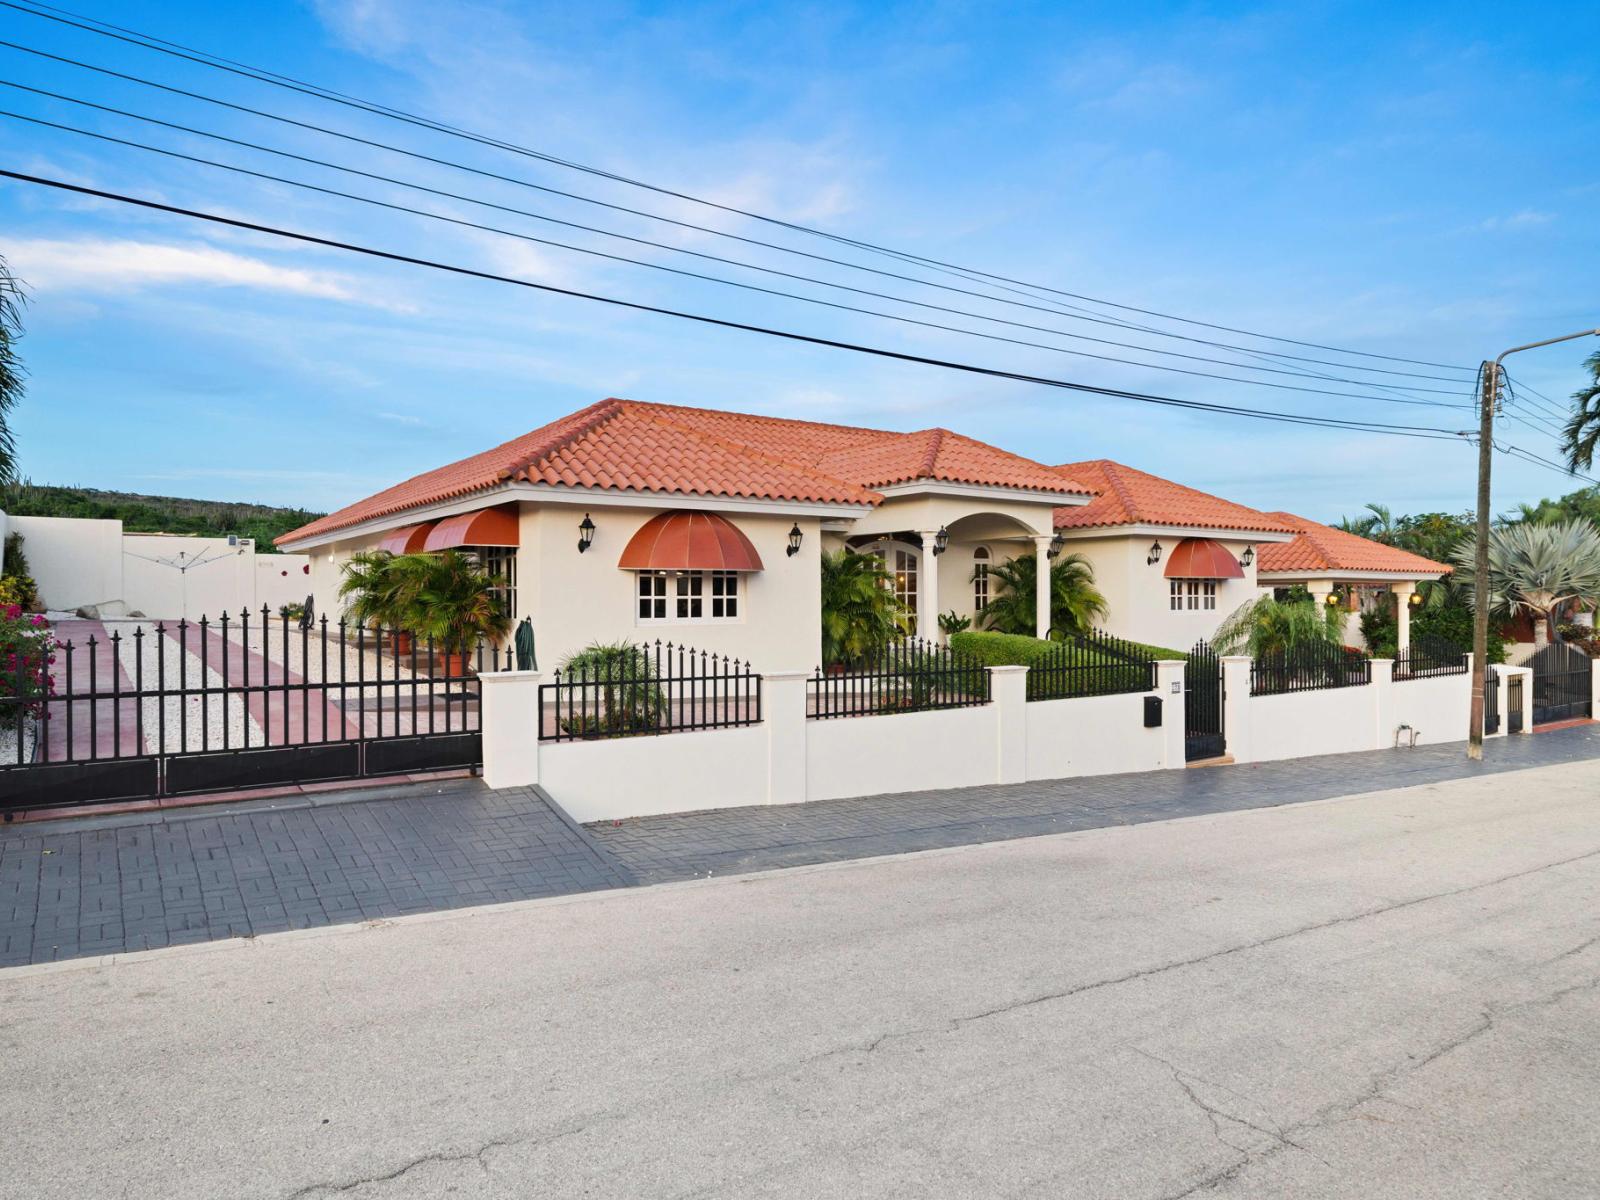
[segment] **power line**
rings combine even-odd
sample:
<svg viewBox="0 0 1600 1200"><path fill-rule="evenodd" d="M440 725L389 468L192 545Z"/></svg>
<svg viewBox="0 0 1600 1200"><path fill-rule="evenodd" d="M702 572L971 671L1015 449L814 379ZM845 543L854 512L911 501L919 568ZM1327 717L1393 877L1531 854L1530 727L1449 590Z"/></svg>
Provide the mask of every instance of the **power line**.
<svg viewBox="0 0 1600 1200"><path fill-rule="evenodd" d="M0 46L189 99L405 157L578 202L692 231L857 271L997 303L1117 329L1130 329L1177 341L1236 352L1265 361L1301 362L1348 370L1449 383L1460 383L1442 376L1338 362L1248 347L1177 333L1097 313L1058 301L1036 304L916 277L810 252L610 202L477 167L248 106L2 39ZM488 205L539 219L637 242L791 278L803 279L840 290L863 291L845 285L677 247L500 205ZM149 117L17 83L7 85L38 94L207 137L340 170L351 169ZM1445 392L1445 389L1424 389L1412 384L1402 385L1363 380L1350 380L1309 369L1302 373L1315 377L1401 392L1405 389ZM1202 361L1225 362L1160 349L1111 341L1107 343L1177 357L1195 357ZM366 172L355 172L399 185L434 190ZM443 191L437 193L473 203L489 203ZM1054 329L1059 336L1106 341ZM1247 370L1270 370L1245 364L1224 362ZM1026 328L1042 329L1047 327L1022 325ZM867 295L882 295L868 290Z"/></svg>
<svg viewBox="0 0 1600 1200"><path fill-rule="evenodd" d="M776 297L925 328L1023 347L1149 369L1308 394L1445 408L1462 407L1441 402L1329 390L1137 361L961 327L808 296L629 257L426 210L222 162L2 109L1 116L175 159L389 210L611 261Z"/></svg>
<svg viewBox="0 0 1600 1200"><path fill-rule="evenodd" d="M0 0L4 7L146 49L372 114L612 181L844 245L931 268L1019 286L1149 316L1260 339L1355 356L1465 372L1467 367L1350 349L1200 321L964 267L728 205L461 129L435 120L337 92L318 85L280 75L45 4L20 5L9 0Z"/></svg>
<svg viewBox="0 0 1600 1200"><path fill-rule="evenodd" d="M354 253L381 260L401 263L603 304L728 329L920 365L1168 407L1357 432L1456 441L1462 434L1443 428L1358 421L1256 409L1128 391L908 353L741 322L517 278L187 208L115 192L0 168L0 176L65 192L117 202L214 224Z"/></svg>
<svg viewBox="0 0 1600 1200"><path fill-rule="evenodd" d="M214 168L556 248L802 302L952 332L1120 364L1299 392L1392 403L1464 409L1464 404L1412 397L1360 394L1305 387L1137 361L1015 338L1005 338L938 322L930 322L677 268L484 224L272 174L2 109L0 116ZM11 82L0 79L2 85L179 131L317 166L447 198L735 266L747 264L563 220L338 164ZM1111 346L1208 363L1304 378L1325 378L1358 386L1378 386L1363 380L1307 375L1303 372L1261 367L1088 336L837 284L785 272L771 272L784 277L959 316ZM1446 389L1418 389L1450 395Z"/></svg>

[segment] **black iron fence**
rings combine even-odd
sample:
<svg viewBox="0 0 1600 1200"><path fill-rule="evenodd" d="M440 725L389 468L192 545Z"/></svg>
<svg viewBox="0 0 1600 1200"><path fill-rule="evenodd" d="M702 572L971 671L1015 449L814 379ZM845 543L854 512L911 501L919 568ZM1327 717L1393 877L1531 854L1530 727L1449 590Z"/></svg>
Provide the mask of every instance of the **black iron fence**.
<svg viewBox="0 0 1600 1200"><path fill-rule="evenodd" d="M865 662L849 668L816 671L808 684L808 716L816 719L923 711L982 705L990 700L990 677L987 669L978 659L921 639L903 639L887 645Z"/></svg>
<svg viewBox="0 0 1600 1200"><path fill-rule="evenodd" d="M1332 644L1308 643L1253 659L1251 670L1251 695L1268 695L1365 685L1371 683L1371 659L1358 652Z"/></svg>
<svg viewBox="0 0 1600 1200"><path fill-rule="evenodd" d="M658 641L639 645L621 644L588 650L552 674L552 682L540 685L540 740L560 742L726 728L758 724L761 720L761 676L743 661Z"/></svg>
<svg viewBox="0 0 1600 1200"><path fill-rule="evenodd" d="M1525 664L1533 670L1532 720L1535 725L1566 720L1592 717L1592 661L1587 654L1573 646L1564 643L1552 642L1532 655Z"/></svg>
<svg viewBox="0 0 1600 1200"><path fill-rule="evenodd" d="M1031 663L1027 676L1027 699L1031 701L1151 691L1156 685L1156 664L1146 649L1128 641L1096 631L1070 635Z"/></svg>
<svg viewBox="0 0 1600 1200"><path fill-rule="evenodd" d="M63 622L57 632L50 692L7 731L9 753L0 762L0 809L8 813L28 808L180 795L480 766L479 673L511 668L510 655L481 641L448 647L392 629L275 616L264 606L260 614L171 622ZM19 694L22 682L0 680L0 697Z"/></svg>
<svg viewBox="0 0 1600 1200"><path fill-rule="evenodd" d="M1468 671L1468 654L1454 643L1439 638L1421 638L1415 640L1396 656L1393 677L1397 682L1441 676L1464 674Z"/></svg>

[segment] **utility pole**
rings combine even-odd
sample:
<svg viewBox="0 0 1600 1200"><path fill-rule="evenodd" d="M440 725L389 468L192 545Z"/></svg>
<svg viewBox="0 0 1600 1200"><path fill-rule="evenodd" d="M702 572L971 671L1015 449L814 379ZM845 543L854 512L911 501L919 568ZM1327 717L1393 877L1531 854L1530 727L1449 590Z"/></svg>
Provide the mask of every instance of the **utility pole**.
<svg viewBox="0 0 1600 1200"><path fill-rule="evenodd" d="M1477 492L1474 597L1473 664L1469 721L1468 758L1481 761L1483 751L1489 607L1489 549L1493 422L1499 402L1503 360L1511 354L1589 336L1600 336L1599 327L1515 347L1483 364L1480 402L1479 457Z"/></svg>

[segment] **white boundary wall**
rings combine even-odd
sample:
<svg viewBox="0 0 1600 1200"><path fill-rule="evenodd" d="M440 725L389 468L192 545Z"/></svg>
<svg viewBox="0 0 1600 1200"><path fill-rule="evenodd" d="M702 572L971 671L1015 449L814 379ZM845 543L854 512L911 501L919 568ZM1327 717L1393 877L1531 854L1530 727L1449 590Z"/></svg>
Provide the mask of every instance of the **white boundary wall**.
<svg viewBox="0 0 1600 1200"><path fill-rule="evenodd" d="M991 702L981 707L821 720L806 718L807 672L768 673L763 680L763 722L753 726L628 738L542 743L536 738L539 672L507 672L483 676L484 779L493 788L541 784L580 822L688 811L1178 768L1185 765L1183 663L1158 662L1156 692L1028 703L1025 667L991 667ZM1267 696L1250 696L1248 658L1224 658L1226 748L1237 763L1380 749L1420 744L1465 740L1471 673L1394 682L1391 660L1373 660L1370 685ZM1162 699L1161 725L1144 727L1145 702L1154 694ZM1517 668L1500 668L1503 687ZM1597 659L1594 686L1600 699L1600 663Z"/></svg>
<svg viewBox="0 0 1600 1200"><path fill-rule="evenodd" d="M1182 662L1158 663L1157 692L1164 698L1161 726L1144 728L1145 693L1028 703L1025 667L991 667L991 702L982 706L914 713L827 719L806 717L807 672L768 673L763 679L763 723L748 727L589 741L540 743L535 735L539 672L503 672L482 677L484 778L492 788L542 785L579 822L715 808L806 801L1184 766Z"/></svg>
<svg viewBox="0 0 1600 1200"><path fill-rule="evenodd" d="M23 548L44 609L65 613L90 606L106 617L120 617L136 611L152 619L213 617L267 605L274 613L284 604L302 601L312 590L305 554L257 555L251 538L230 547L226 538L123 533L119 520L9 516L0 512L0 530L9 528L23 535Z"/></svg>

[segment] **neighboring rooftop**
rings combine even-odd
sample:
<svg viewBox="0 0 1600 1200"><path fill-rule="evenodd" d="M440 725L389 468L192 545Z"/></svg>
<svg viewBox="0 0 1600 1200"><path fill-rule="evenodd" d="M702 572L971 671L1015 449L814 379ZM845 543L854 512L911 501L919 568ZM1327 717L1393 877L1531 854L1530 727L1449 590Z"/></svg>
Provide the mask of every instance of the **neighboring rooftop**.
<svg viewBox="0 0 1600 1200"><path fill-rule="evenodd" d="M303 539L515 481L639 492L871 506L883 498L872 489L923 479L1081 496L1092 491L1060 471L949 431L937 429L905 433L624 400L613 397L491 449L405 481L286 534L279 542Z"/></svg>
<svg viewBox="0 0 1600 1200"><path fill-rule="evenodd" d="M1270 533L1292 532L1294 528L1282 519L1285 514L1268 514L1107 459L1063 464L1055 469L1061 474L1099 493L1088 505L1057 508L1053 522L1058 529L1077 529L1145 524Z"/></svg>
<svg viewBox="0 0 1600 1200"><path fill-rule="evenodd" d="M1390 571L1409 576L1419 574L1444 575L1453 569L1448 565L1285 512L1266 514L1295 529L1297 535L1291 542L1264 544L1258 550L1257 575L1289 572Z"/></svg>

